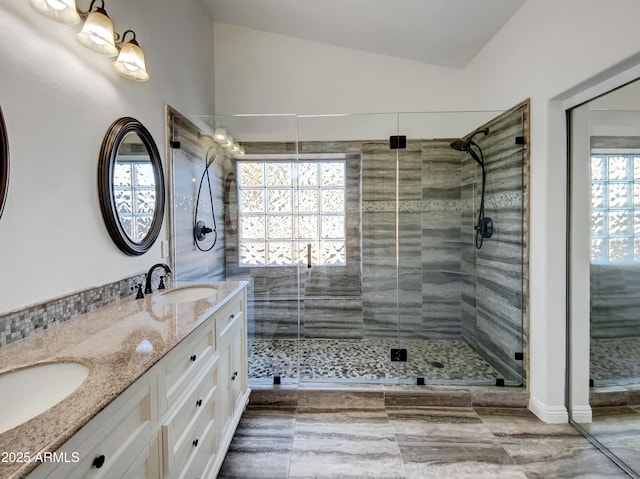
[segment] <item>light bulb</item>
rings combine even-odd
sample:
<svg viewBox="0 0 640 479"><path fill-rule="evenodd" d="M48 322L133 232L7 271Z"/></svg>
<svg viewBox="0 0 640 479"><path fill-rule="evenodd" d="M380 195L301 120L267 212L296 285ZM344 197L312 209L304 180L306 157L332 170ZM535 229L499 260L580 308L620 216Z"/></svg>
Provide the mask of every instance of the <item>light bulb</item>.
<svg viewBox="0 0 640 479"><path fill-rule="evenodd" d="M46 2L49 6L55 10L59 11L63 10L68 7L68 5L59 0L46 0Z"/></svg>
<svg viewBox="0 0 640 479"><path fill-rule="evenodd" d="M214 134L214 139L220 143L222 143L221 144L225 142L227 137L226 131L222 128L216 128Z"/></svg>

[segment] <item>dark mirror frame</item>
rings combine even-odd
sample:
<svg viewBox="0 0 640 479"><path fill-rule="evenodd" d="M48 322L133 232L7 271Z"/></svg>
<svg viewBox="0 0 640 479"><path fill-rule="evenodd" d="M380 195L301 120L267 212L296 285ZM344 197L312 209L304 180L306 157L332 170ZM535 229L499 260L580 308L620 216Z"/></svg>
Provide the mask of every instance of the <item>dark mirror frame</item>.
<svg viewBox="0 0 640 479"><path fill-rule="evenodd" d="M121 251L130 256L136 256L141 255L148 251L158 237L162 224L164 214L165 192L164 176L161 159L156 145L149 131L137 120L131 117L122 117L111 124L105 136L101 147L98 168L98 189L101 208L106 227L112 239ZM155 178L156 202L152 224L146 236L139 242L135 242L131 239L123 228L118 216L114 195L113 180L113 174L120 144L128 133L137 133L145 146L149 155Z"/></svg>
<svg viewBox="0 0 640 479"><path fill-rule="evenodd" d="M8 192L9 176L9 153L8 140L2 110L0 107L0 216L1 218Z"/></svg>

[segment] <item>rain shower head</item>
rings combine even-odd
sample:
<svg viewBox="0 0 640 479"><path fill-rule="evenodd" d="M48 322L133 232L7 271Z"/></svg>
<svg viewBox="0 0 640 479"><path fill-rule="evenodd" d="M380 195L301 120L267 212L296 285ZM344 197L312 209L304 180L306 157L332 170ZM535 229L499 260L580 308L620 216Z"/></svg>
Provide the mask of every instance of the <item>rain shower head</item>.
<svg viewBox="0 0 640 479"><path fill-rule="evenodd" d="M472 145L476 147L481 153L482 151L478 145L474 142L470 140L457 139L450 143L450 147L455 150L459 151L466 152L481 166L484 172L484 162L476 153L471 147Z"/></svg>
<svg viewBox="0 0 640 479"><path fill-rule="evenodd" d="M480 134L488 135L490 129L486 128L485 129L479 130L469 135L467 139L461 138L462 139L457 139L450 143L450 147L456 150L466 152L471 152L471 145L477 146L473 140L474 137Z"/></svg>
<svg viewBox="0 0 640 479"><path fill-rule="evenodd" d="M472 158L481 166L484 168L484 161L480 158L478 156L471 147L473 145L481 152L480 147L472 139L479 134L488 135L490 129L486 128L485 129L479 130L473 133L466 139L461 138L455 140L450 143L450 147L455 150L469 153Z"/></svg>
<svg viewBox="0 0 640 479"><path fill-rule="evenodd" d="M470 151L470 142L466 140L460 139L458 139L451 142L450 147L455 150L466 152Z"/></svg>

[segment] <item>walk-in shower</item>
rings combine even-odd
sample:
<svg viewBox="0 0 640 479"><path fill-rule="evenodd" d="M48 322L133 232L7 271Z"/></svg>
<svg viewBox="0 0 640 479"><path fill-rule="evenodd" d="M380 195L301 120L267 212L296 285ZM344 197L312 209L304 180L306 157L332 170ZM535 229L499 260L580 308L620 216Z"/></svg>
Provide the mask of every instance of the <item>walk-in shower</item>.
<svg viewBox="0 0 640 479"><path fill-rule="evenodd" d="M493 222L491 218L486 218L484 214L485 191L486 183L486 170L483 152L479 145L472 140L475 136L481 134L488 135L490 129L486 128L475 132L466 139L457 139L450 143L451 148L468 153L478 164L481 168L482 181L481 182L481 197L479 206L477 223L474 227L475 233L475 245L477 249L481 248L485 238L490 238L493 234ZM474 147L477 150L478 154L474 151Z"/></svg>
<svg viewBox="0 0 640 479"><path fill-rule="evenodd" d="M526 144L513 139L527 134L528 102L506 112L399 113L350 115L174 117L172 139L182 145L172 150L173 196L172 223L177 281L244 280L250 282L247 308L250 381L254 384L293 383L316 381L419 384L520 384L524 383L526 264ZM209 143L195 133L210 133L222 125L245 147L245 156L223 155L210 165L211 198L217 221L218 240L214 249L205 255L194 247L194 210L203 177L202 163L209 164ZM489 215L501 226L480 250L476 248L476 235L483 239ZM390 149L389 136L407 136L404 148Z"/></svg>

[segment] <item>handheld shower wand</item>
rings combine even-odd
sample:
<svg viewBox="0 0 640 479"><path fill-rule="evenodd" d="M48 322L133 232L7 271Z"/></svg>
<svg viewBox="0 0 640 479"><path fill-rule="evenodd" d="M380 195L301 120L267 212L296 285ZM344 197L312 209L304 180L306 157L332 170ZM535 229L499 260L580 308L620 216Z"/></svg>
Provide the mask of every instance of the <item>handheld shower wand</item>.
<svg viewBox="0 0 640 479"><path fill-rule="evenodd" d="M493 221L489 218L485 218L484 213L484 203L486 180L486 171L483 153L479 145L472 140L478 134L488 135L490 129L486 128L475 132L466 139L458 139L451 142L450 147L456 150L468 153L481 168L482 179L481 188L481 198L480 202L477 222L474 227L475 233L475 245L477 249L481 249L484 238L491 238L493 231ZM473 148L477 150L476 154Z"/></svg>

